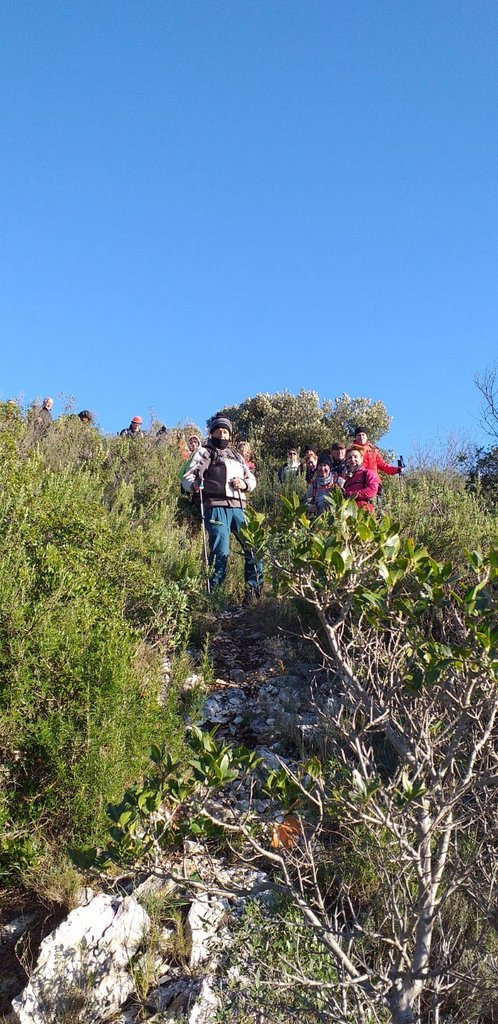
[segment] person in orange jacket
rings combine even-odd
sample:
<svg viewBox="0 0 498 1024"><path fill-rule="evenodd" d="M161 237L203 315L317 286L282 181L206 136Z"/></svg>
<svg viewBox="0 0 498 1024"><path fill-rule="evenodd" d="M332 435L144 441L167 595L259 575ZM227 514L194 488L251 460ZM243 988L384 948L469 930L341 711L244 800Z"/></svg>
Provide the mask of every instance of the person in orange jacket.
<svg viewBox="0 0 498 1024"><path fill-rule="evenodd" d="M400 466L390 465L386 463L379 451L368 439L367 434L363 427L359 426L355 428L354 443L347 450L346 457L353 448L359 450L363 455L362 466L364 470L368 469L372 471L378 479L380 484L380 473L388 475L395 475L403 473Z"/></svg>

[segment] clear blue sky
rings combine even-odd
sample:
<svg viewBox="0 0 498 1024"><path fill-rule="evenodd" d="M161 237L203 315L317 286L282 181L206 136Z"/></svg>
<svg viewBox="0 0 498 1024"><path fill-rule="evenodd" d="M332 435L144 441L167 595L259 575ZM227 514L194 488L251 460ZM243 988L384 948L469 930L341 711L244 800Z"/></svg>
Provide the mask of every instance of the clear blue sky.
<svg viewBox="0 0 498 1024"><path fill-rule="evenodd" d="M395 420L385 443L408 456L414 439L423 443L457 430L479 437L475 373L494 362L498 351L498 4L484 0L338 0L4 0L0 8L1 126L1 279L0 326L4 355L0 381L1 397L53 395L60 413L59 392L74 394L77 408L93 408L103 428L114 432L153 407L161 421L204 420L211 411L262 391L313 389L330 399L344 392L383 400Z"/></svg>

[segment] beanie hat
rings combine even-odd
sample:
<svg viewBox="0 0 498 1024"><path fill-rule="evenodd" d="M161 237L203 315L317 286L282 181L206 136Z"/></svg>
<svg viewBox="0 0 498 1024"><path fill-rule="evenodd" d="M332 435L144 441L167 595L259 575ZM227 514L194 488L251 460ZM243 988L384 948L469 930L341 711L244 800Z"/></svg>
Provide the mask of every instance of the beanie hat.
<svg viewBox="0 0 498 1024"><path fill-rule="evenodd" d="M227 429L231 435L232 433L232 424L230 420L222 415L215 415L209 422L208 426L210 434L212 434L214 430L221 428Z"/></svg>
<svg viewBox="0 0 498 1024"><path fill-rule="evenodd" d="M131 423L142 424L142 418L139 416L134 416L131 421Z"/></svg>
<svg viewBox="0 0 498 1024"><path fill-rule="evenodd" d="M87 420L91 422L93 421L93 417L92 413L88 410L85 409L78 413L78 417L82 420Z"/></svg>
<svg viewBox="0 0 498 1024"><path fill-rule="evenodd" d="M317 465L317 468L322 465L327 465L331 470L332 466L332 462L331 457L327 456L328 455L324 455L319 458Z"/></svg>
<svg viewBox="0 0 498 1024"><path fill-rule="evenodd" d="M365 433L368 437L368 432L365 428L365 427L361 425L357 425L354 429L354 437L355 437L360 433Z"/></svg>

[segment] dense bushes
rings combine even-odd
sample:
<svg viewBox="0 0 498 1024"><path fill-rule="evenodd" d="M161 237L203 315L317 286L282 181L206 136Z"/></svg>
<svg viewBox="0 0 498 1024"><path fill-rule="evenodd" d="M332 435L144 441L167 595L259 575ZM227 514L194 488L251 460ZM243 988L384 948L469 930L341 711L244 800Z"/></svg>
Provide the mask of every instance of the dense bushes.
<svg viewBox="0 0 498 1024"><path fill-rule="evenodd" d="M498 539L498 524L497 511L488 508L480 495L471 492L467 489L464 475L453 471L432 469L428 470L414 470L401 480L401 484L396 480L389 480L385 486L384 509L395 516L404 534L412 537L416 542L426 545L433 557L450 560L463 570L467 551L477 548L487 550Z"/></svg>
<svg viewBox="0 0 498 1024"><path fill-rule="evenodd" d="M157 448L145 439L137 444L104 437L72 416L58 422L47 436L36 439L15 412L4 407L0 433L0 681L0 821L4 838L0 850L0 871L11 877L35 859L49 840L97 839L101 831L104 806L141 772L149 743L160 736L178 751L182 738L171 699L159 704L160 654L143 639L165 640L171 648L183 644L189 629L189 595L197 591L197 544L176 521L177 471L178 455L167 446Z"/></svg>

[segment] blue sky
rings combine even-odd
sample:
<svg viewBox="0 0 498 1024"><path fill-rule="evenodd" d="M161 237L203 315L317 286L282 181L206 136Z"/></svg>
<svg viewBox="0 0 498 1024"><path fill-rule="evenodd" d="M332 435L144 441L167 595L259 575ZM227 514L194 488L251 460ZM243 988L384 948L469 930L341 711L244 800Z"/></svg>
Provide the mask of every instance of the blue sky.
<svg viewBox="0 0 498 1024"><path fill-rule="evenodd" d="M495 2L348 0L172 0L5 0L0 8L1 144L0 157L2 397L53 395L61 412L60 393L75 395L76 408L92 408L104 430L119 430L138 412L147 420L150 408L168 425L188 418L202 423L213 410L262 391L316 389L323 399L346 393L383 400L394 420L385 444L408 456L415 442L423 445L457 431L481 440L475 373L496 362L498 317L498 134L495 127L498 98L498 6Z"/></svg>

